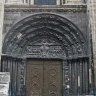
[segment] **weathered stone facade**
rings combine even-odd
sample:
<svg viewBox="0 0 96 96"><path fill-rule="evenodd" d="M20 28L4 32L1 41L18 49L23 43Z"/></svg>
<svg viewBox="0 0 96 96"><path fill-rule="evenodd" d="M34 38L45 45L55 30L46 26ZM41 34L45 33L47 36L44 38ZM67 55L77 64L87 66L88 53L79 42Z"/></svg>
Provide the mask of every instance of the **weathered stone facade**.
<svg viewBox="0 0 96 96"><path fill-rule="evenodd" d="M92 46L92 53L94 54L90 54L93 56L92 60L94 71L94 75L95 89L96 92L96 1L94 0L89 0L88 5L89 3L88 8L89 15L90 29L90 34L91 32L90 36L91 34L92 43L91 48Z"/></svg>
<svg viewBox="0 0 96 96"><path fill-rule="evenodd" d="M3 20L4 16L4 5L3 1L0 1L0 64L1 62L2 49L2 41L3 29L3 22L4 18ZM0 66L1 68L1 63Z"/></svg>
<svg viewBox="0 0 96 96"><path fill-rule="evenodd" d="M45 21L44 25L43 26L47 31L50 31L46 28L49 28L50 24L58 24L60 23L64 28L64 22L69 24L71 32L75 32L73 35L73 39L71 39L75 42L71 43L71 45L74 50L71 52L75 53L71 55L70 50L67 50L69 55L67 56L64 55L65 53L61 56L57 55L56 59L57 58L63 59L64 63L67 59L68 60L64 66L62 67L67 68L64 70L65 74L65 80L66 78L68 79L66 75L68 70L67 69L70 64L76 64L80 65L79 67L74 65L72 68L76 67L81 68L80 70L78 69L84 75L80 75L75 69L74 73L75 75L78 75L76 81L79 84L75 85L78 87L75 91L70 89L71 90L67 90L64 86L65 93L68 94L63 96L65 96L69 95L69 93L74 95L75 94L76 95L77 93L82 95L83 94L85 95L94 94L94 90L92 90L96 88L96 63L95 65L96 59L95 61L96 55L96 38L95 34L96 28L96 24L95 20L96 14L95 15L96 9L95 11L96 1L94 0L89 0L87 3L86 0L67 0L65 1L61 0L57 0L57 5L55 6L50 6L46 5L42 6L38 5L34 6L34 0L33 0L29 3L25 0L24 1L24 2L16 0L15 1L9 0L11 2L6 2L6 4L1 3L1 7L0 10L1 15L0 19L2 23L1 22L0 33L0 46L1 44L0 50L1 50L0 54L2 58L4 57L5 58L1 61L2 65L0 69L2 71L7 71L11 70L6 67L4 67L4 64L8 64L6 66L11 62L15 63L16 64L20 63L21 65L18 66L23 66L20 70L24 71L22 76L23 80L25 80L25 75L24 77L25 71L24 67L28 65L25 64L26 59L22 64L21 62L21 57L23 57L23 59L28 58L26 54L37 52L36 55L29 57L32 58L36 57L39 58L54 58L56 57L52 55L46 56L46 49L48 52L48 47L49 49L51 45L49 44L53 43L52 47L56 43L50 40L45 41L50 45L45 45L44 40L46 40L45 38L49 38L44 35L47 35L51 36L52 32L49 32L50 34L43 34L42 32L42 31L35 33L35 35L38 34L41 36L40 39L42 41L38 41L39 39L35 42L35 47L33 47L35 39L32 39L34 36L34 34L31 34L33 37L31 37L33 44L29 43L32 45L33 49L31 47L29 53L25 52L21 53L24 55L19 54L21 51L21 49L24 50L27 48L26 40L31 38L30 37L30 36L26 39L24 39L20 41L19 39L26 38L21 35L28 36L27 32L31 33L31 27L29 27L29 31L24 30L31 24L30 22L38 29L38 22L34 20L45 18L44 19ZM65 34L67 31L64 33L65 37L61 36L59 32L58 28L56 32L59 34L54 34L60 39L60 35L62 39L63 37L62 42L64 41L63 39L67 38L69 40L68 44L70 42L71 34L69 37ZM19 90L17 96L19 96L26 89L23 89L21 87L26 85L23 85L20 83L21 81L17 81L21 84L17 87L22 89ZM81 52L78 56L75 52L73 46L77 46L76 50ZM53 52L59 52L62 48L60 49L61 44L57 49L53 47L55 51ZM50 20L48 22L46 16L48 15ZM57 19L58 22L54 22L53 18ZM78 40L75 38L77 38L75 35L79 36L77 35L79 34L80 38L78 37ZM67 42L63 47L67 46L66 48L68 48L68 47ZM40 56L37 54L40 50L41 53ZM65 86L67 86L68 80L67 80L65 84ZM38 43L39 45L41 49L40 48L38 52ZM14 79L12 84L16 84ZM79 38L80 40L80 45L78 42ZM85 80L87 82L88 80L88 84L86 83L85 85ZM28 26L26 22L30 21L29 22ZM14 76L16 75L14 69ZM23 44L25 49L22 48ZM76 74L75 74L75 70L78 73ZM84 83L82 86L81 82L83 82ZM65 26L65 29L69 28ZM54 16L56 14L57 18ZM41 22L44 22L42 19ZM37 27L34 25L37 24ZM26 32L24 34L23 30L24 31ZM20 90L23 91L20 93ZM43 16L45 13L45 17ZM62 16L62 20L60 19ZM14 36L10 35L14 34ZM57 46L60 42L57 44L56 42ZM21 47L18 45L22 45ZM19 51L19 47L21 48ZM43 53L45 54L43 57ZM20 57L19 59L16 57ZM83 67L86 69L82 69ZM60 22L64 21L63 23ZM22 80L23 84L24 84L24 81L23 82ZM60 18L57 17L61 16L60 17ZM52 31L52 29L49 30ZM80 31L80 34L78 32ZM18 48L17 49L17 50L14 49ZM83 89L84 93L82 91ZM32 19L33 21L30 20ZM46 24L48 23L49 25ZM24 25L23 27L21 26ZM66 64L68 63L69 65ZM84 66L82 65L85 64ZM86 70L85 72L83 71ZM94 85L95 82L95 87ZM14 68L16 67L17 65Z"/></svg>
<svg viewBox="0 0 96 96"><path fill-rule="evenodd" d="M4 20L4 4L2 0L0 1L0 56L1 56L2 53L2 34L3 34L3 20ZM1 58L1 57L0 57ZM1 60L1 59L0 60Z"/></svg>

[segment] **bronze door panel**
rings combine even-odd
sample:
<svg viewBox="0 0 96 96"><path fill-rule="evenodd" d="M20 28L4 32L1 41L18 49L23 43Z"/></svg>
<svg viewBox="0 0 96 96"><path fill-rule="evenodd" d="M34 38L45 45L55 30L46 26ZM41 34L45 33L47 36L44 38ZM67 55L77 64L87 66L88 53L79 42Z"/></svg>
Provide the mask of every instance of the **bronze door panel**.
<svg viewBox="0 0 96 96"><path fill-rule="evenodd" d="M44 64L44 96L62 96L62 77L61 62L59 61L45 61Z"/></svg>
<svg viewBox="0 0 96 96"><path fill-rule="evenodd" d="M27 95L25 96L62 96L62 70L61 63L60 61L56 61L48 60L50 61L42 60L43 61L37 60L38 61L33 60L35 61L30 61L27 65L27 70L26 74L27 72L26 81Z"/></svg>
<svg viewBox="0 0 96 96"><path fill-rule="evenodd" d="M43 62L41 61L42 62L38 61L40 62L36 61L32 61L27 64L27 68L26 72L27 70L26 74L27 72L26 79L27 79L26 82L26 89L27 93L26 96L43 96L43 91L42 93L43 89Z"/></svg>

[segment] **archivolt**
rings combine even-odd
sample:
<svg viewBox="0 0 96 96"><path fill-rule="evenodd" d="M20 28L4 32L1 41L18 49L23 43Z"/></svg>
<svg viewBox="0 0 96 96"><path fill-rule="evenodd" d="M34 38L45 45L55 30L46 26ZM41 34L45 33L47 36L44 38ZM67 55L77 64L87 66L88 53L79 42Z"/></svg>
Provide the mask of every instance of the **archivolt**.
<svg viewBox="0 0 96 96"><path fill-rule="evenodd" d="M4 54L15 55L22 55L29 54L28 51L29 50L34 49L35 51L33 52L37 52L33 57L36 55L38 55L39 51L41 52L39 48L38 50L39 47L42 48L41 46L46 46L45 50L48 57L49 56L50 56L50 53L47 52L55 51L52 53L57 52L55 55L51 55L52 57L56 57L56 54L58 58L59 54L61 57L72 57L86 56L88 51L86 47L87 46L87 42L82 33L72 22L65 18L56 14L48 13L38 13L40 14L35 14L27 17L21 20L17 23L10 29L8 33L5 37L3 47L3 52ZM36 51L34 48L28 49L30 45L32 48L33 46L33 45L37 47ZM56 46L60 46L61 48L61 49L58 47ZM58 53L56 50L59 50ZM54 48L51 46L55 46ZM62 55L62 56L60 55L61 53ZM40 53L39 55L41 56ZM51 51L50 50L51 47ZM62 48L62 52L61 50Z"/></svg>

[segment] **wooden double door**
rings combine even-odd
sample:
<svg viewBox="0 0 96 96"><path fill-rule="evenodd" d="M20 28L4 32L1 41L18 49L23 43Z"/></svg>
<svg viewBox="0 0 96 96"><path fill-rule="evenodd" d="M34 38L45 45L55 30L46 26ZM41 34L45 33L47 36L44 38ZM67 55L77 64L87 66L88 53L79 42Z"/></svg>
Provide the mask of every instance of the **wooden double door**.
<svg viewBox="0 0 96 96"><path fill-rule="evenodd" d="M26 96L62 96L62 62L58 60L29 60L27 64L26 77Z"/></svg>

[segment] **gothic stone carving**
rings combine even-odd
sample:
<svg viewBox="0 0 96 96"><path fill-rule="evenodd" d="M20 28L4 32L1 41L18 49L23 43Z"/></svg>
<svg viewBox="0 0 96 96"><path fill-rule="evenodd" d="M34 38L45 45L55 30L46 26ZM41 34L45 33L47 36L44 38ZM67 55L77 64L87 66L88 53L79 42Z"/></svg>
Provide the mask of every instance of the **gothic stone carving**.
<svg viewBox="0 0 96 96"><path fill-rule="evenodd" d="M72 57L85 56L87 55L87 51L86 47L87 43L83 35L77 27L68 20L67 19L62 17L55 14L47 13L43 13L39 14L36 14L25 18L16 24L10 29L8 34L6 35L3 48L4 49L3 52L4 54L17 55L30 55L30 53L32 57L47 57L45 58L51 57L59 57L59 56L63 58ZM54 56L51 55L51 53L53 53Z"/></svg>
<svg viewBox="0 0 96 96"><path fill-rule="evenodd" d="M64 59L66 60L70 58L72 59L86 56L88 55L87 42L82 33L74 24L65 18L60 16L56 14L48 13L42 13L38 14L35 14L27 17L23 19L14 25L9 31L5 38L3 46L3 53L8 55L17 56L30 56L34 58L59 58L64 60ZM23 75L25 68L24 70L24 65L20 64L20 87L19 87L21 91L20 90L20 94L23 94L24 90L23 91L24 85L24 73ZM69 65L68 65L67 60L63 66L63 70L65 74L64 91L69 83L68 79L69 80L69 75L68 73L69 69ZM74 62L77 63L77 61L78 60L70 62L73 64ZM66 90L67 94L71 90ZM73 72L72 75L74 72L74 70L72 69ZM72 68L74 67L74 65L71 66L73 66ZM73 78L70 79L70 80L72 79L73 81ZM83 60L79 61L82 62L82 61ZM83 71L82 75L84 73ZM80 91L82 89L81 87ZM79 69L81 70L80 67ZM67 78L68 80L66 81ZM86 72L87 74L87 71Z"/></svg>

